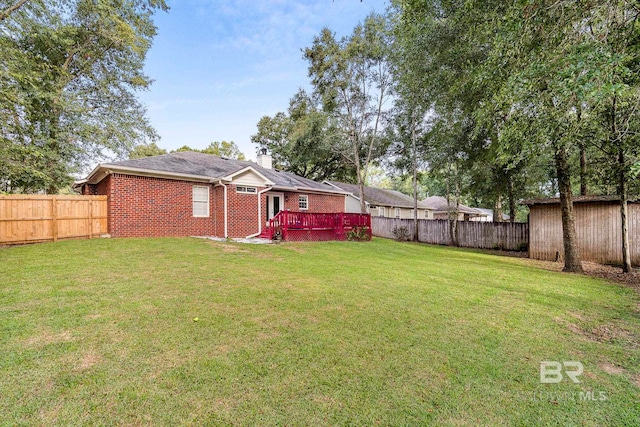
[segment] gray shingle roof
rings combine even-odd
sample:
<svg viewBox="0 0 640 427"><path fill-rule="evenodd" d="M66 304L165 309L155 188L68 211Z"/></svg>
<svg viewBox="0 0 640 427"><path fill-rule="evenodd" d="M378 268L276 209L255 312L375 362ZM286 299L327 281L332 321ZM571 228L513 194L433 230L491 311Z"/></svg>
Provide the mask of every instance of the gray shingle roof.
<svg viewBox="0 0 640 427"><path fill-rule="evenodd" d="M365 201L372 206L384 206L406 208L413 208L414 204L413 198L400 192L393 190L376 188L374 187L365 187L364 190L365 194L364 195ZM332 181L326 181L331 184L358 197L360 193L358 185ZM418 209L426 209L433 210L434 208L429 204L418 201Z"/></svg>
<svg viewBox="0 0 640 427"><path fill-rule="evenodd" d="M480 208L472 208L479 211L487 216L493 216L493 212L494 213L492 209ZM510 215L504 214L502 214L503 220L508 220L510 219Z"/></svg>
<svg viewBox="0 0 640 427"><path fill-rule="evenodd" d="M219 179L230 175L249 166L273 182L277 187L296 188L303 188L329 191L334 189L328 185L304 178L291 173L264 168L253 162L226 158L195 152L177 152L168 154L143 158L106 163L102 165L106 167L113 166L181 174L202 176L214 179Z"/></svg>
<svg viewBox="0 0 640 427"><path fill-rule="evenodd" d="M450 208L447 207L447 199L442 196L431 196L421 201L435 207L437 212L447 212L450 210L455 210L456 206L451 200ZM466 214L475 215L484 215L483 213L475 209L459 203L458 212Z"/></svg>

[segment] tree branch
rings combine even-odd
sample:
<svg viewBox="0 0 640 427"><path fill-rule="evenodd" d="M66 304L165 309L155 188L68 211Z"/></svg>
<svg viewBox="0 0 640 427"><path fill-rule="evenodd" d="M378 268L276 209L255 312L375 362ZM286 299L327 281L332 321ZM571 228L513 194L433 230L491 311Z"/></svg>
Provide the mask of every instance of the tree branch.
<svg viewBox="0 0 640 427"><path fill-rule="evenodd" d="M0 22L4 21L10 14L17 10L25 4L25 3L30 0L19 0L18 2L4 10L4 11L0 12Z"/></svg>

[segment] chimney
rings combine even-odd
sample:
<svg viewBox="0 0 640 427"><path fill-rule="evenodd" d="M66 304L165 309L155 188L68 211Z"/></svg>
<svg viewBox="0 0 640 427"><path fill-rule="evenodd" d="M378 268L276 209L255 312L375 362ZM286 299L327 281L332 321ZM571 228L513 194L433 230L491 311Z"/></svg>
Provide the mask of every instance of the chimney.
<svg viewBox="0 0 640 427"><path fill-rule="evenodd" d="M262 167L266 169L272 169L272 156L269 154L267 154L267 150L268 149L264 148L263 149L262 148L257 156L257 164Z"/></svg>

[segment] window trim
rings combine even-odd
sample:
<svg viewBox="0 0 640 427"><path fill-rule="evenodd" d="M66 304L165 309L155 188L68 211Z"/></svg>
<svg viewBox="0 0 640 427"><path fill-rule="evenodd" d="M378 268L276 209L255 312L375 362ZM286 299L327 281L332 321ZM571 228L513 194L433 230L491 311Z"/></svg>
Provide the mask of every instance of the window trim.
<svg viewBox="0 0 640 427"><path fill-rule="evenodd" d="M399 208L395 208L394 214L396 219L400 219L401 217L401 209Z"/></svg>
<svg viewBox="0 0 640 427"><path fill-rule="evenodd" d="M298 206L299 210L304 211L309 210L309 196L307 195L298 194ZM302 207L301 204L303 201L304 200L306 207Z"/></svg>
<svg viewBox="0 0 640 427"><path fill-rule="evenodd" d="M205 218L210 217L210 189L208 186L204 186L192 185L192 216L198 218ZM206 203L206 215L197 215L195 207L196 207L196 203ZM206 200L196 200L196 189L206 189Z"/></svg>
<svg viewBox="0 0 640 427"><path fill-rule="evenodd" d="M247 194L254 195L258 193L257 187L249 186L238 186L237 184L236 189L236 193L241 194Z"/></svg>
<svg viewBox="0 0 640 427"><path fill-rule="evenodd" d="M381 217L386 217L386 207L382 206L379 206L378 209L378 216Z"/></svg>

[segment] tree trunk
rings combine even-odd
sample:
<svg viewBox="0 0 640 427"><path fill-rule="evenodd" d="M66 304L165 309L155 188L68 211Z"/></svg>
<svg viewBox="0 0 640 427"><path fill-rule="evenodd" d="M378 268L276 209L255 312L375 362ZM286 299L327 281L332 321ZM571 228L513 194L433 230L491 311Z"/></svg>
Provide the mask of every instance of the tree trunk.
<svg viewBox="0 0 640 427"><path fill-rule="evenodd" d="M585 143L581 143L580 146L580 195L585 197L588 193L587 176L587 163Z"/></svg>
<svg viewBox="0 0 640 427"><path fill-rule="evenodd" d="M455 178L455 196L456 206L454 214L451 218L451 224L450 228L451 232L452 243L455 247L459 246L458 231L458 223L460 192L460 188L458 180L458 172L456 167L455 175L454 180Z"/></svg>
<svg viewBox="0 0 640 427"><path fill-rule="evenodd" d="M446 189L447 218L449 226L450 243L453 245L455 244L455 233L454 231L455 223L452 219L451 198L451 191L450 186L451 182L451 165L449 165L447 170Z"/></svg>
<svg viewBox="0 0 640 427"><path fill-rule="evenodd" d="M628 206L627 201L628 197L627 190L627 182L624 150L621 146L619 149L618 161L619 173L619 181L618 190L620 198L621 233L622 240L623 272L627 273L631 272L631 260L629 242L627 207Z"/></svg>
<svg viewBox="0 0 640 427"><path fill-rule="evenodd" d="M514 224L516 217L516 202L514 194L513 183L513 177L509 175L508 180L508 193L509 205L510 217L509 221Z"/></svg>
<svg viewBox="0 0 640 427"><path fill-rule="evenodd" d="M365 195L364 184L361 178L359 178L358 183L359 191L360 203L361 213L367 213L366 206L366 204L364 196Z"/></svg>
<svg viewBox="0 0 640 427"><path fill-rule="evenodd" d="M413 212L414 230L413 241L419 241L418 222L418 213L417 206L418 208L417 173L417 164L416 141L415 122L412 115L412 153L413 183Z"/></svg>
<svg viewBox="0 0 640 427"><path fill-rule="evenodd" d="M618 194L620 198L621 237L622 241L621 249L622 251L623 272L627 273L631 272L631 261L628 230L627 203L628 195L625 150L624 141L619 137L617 122L617 99L614 95L612 102L610 113L610 135L609 137L611 146L616 146L618 150L617 168L618 178Z"/></svg>
<svg viewBox="0 0 640 427"><path fill-rule="evenodd" d="M354 152L354 164L356 168L356 174L358 183L361 213L367 213L366 206L364 184L366 176L364 176L360 162L360 159L357 147L357 145L354 141L352 144L352 148Z"/></svg>
<svg viewBox="0 0 640 427"><path fill-rule="evenodd" d="M493 217L493 222L503 222L503 218L502 199L502 195L498 194L494 202Z"/></svg>
<svg viewBox="0 0 640 427"><path fill-rule="evenodd" d="M586 146L584 141L584 137L581 131L578 137L579 141L580 157L580 196L586 196L588 192L587 183L587 167L586 150ZM580 102L577 102L576 106L577 116L578 125L580 126L582 121L582 106Z"/></svg>
<svg viewBox="0 0 640 427"><path fill-rule="evenodd" d="M571 183L571 174L569 165L567 148L564 146L555 146L555 159L560 197L560 202L562 215L563 241L565 260L563 271L568 272L583 272L579 251L576 232L573 205Z"/></svg>

